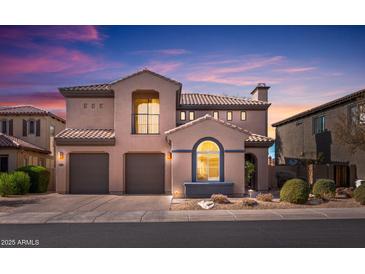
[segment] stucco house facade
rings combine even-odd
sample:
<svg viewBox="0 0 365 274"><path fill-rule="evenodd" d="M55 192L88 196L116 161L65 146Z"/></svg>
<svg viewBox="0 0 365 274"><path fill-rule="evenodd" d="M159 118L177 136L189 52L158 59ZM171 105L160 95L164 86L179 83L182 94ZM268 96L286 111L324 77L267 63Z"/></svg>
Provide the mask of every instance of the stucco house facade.
<svg viewBox="0 0 365 274"><path fill-rule="evenodd" d="M145 69L126 77L110 83L94 85L60 88L60 92L66 98L66 128L55 137L57 154L56 177L56 191L60 193L105 193L128 194L172 194L176 197L184 196L188 184L217 187L232 185L229 195L243 195L249 187L264 191L268 189L268 148L274 141L267 136L267 112L270 104L267 100L269 87L262 84L253 90L251 99L196 93L182 93L182 84L174 80ZM245 162L249 158L256 166L255 178L248 183L245 177Z"/></svg>
<svg viewBox="0 0 365 274"><path fill-rule="evenodd" d="M52 173L55 167L55 149L54 138L56 134L62 131L65 127L65 120L62 118L48 111L31 106L2 106L0 110L0 172L10 172L20 167L28 165L39 165L47 167ZM50 189L54 190L54 180L51 180Z"/></svg>
<svg viewBox="0 0 365 274"><path fill-rule="evenodd" d="M326 177L335 180L337 186L346 186L353 185L357 178L365 178L365 153L360 149L351 150L336 133L339 123L346 125L349 132L352 128L365 126L365 90L363 89L318 106L273 124L276 129L275 147L276 151L275 160L277 166L302 166L309 162L313 162L322 167L317 177L321 178ZM343 131L339 134L345 134Z"/></svg>

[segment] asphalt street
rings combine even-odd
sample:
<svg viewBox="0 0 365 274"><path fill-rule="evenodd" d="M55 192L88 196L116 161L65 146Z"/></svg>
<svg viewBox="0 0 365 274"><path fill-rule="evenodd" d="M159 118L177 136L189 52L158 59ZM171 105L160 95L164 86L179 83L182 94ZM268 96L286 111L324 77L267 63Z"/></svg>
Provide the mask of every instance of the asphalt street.
<svg viewBox="0 0 365 274"><path fill-rule="evenodd" d="M365 247L365 219L345 219L343 220L290 220L268 221L220 222L197 222L185 223L181 222L171 223L116 223L66 224L0 224L0 247L138 247L196 247L200 248L207 247L294 247Z"/></svg>

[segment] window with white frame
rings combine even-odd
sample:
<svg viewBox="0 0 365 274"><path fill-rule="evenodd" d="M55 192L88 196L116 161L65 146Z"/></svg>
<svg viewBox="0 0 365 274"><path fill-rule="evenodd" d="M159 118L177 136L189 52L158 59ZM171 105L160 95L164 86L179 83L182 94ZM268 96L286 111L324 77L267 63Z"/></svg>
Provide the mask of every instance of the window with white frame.
<svg viewBox="0 0 365 274"><path fill-rule="evenodd" d="M313 120L313 132L314 134L318 134L324 132L326 128L325 127L325 115L320 115L322 116L314 117Z"/></svg>
<svg viewBox="0 0 365 274"><path fill-rule="evenodd" d="M232 121L233 117L232 111L227 111L227 121Z"/></svg>
<svg viewBox="0 0 365 274"><path fill-rule="evenodd" d="M240 117L241 121L245 121L246 119L246 111L241 111L240 113Z"/></svg>
<svg viewBox="0 0 365 274"><path fill-rule="evenodd" d="M185 111L181 111L180 114L180 119L181 121L185 121L186 119L186 112Z"/></svg>

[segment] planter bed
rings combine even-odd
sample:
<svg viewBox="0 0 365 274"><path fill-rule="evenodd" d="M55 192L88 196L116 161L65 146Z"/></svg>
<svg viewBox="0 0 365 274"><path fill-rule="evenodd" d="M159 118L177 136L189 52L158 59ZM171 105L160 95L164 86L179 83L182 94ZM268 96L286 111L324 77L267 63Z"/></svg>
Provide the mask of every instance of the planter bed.
<svg viewBox="0 0 365 274"><path fill-rule="evenodd" d="M211 210L228 210L251 209L279 209L302 208L344 208L365 207L358 203L353 199L335 199L327 202L323 202L319 204L310 204L314 200L310 199L306 204L301 205L299 204L293 204L285 202L281 202L276 199L272 202L267 202L257 201L258 205L252 207L244 206L242 203L242 198L230 198L232 204L215 204ZM204 210L197 204L203 199L173 199L171 206L171 210Z"/></svg>
<svg viewBox="0 0 365 274"><path fill-rule="evenodd" d="M233 195L233 185L235 185L231 182L186 182L184 183L185 193L185 197L190 198L209 197L213 194L219 193L221 194L230 196Z"/></svg>

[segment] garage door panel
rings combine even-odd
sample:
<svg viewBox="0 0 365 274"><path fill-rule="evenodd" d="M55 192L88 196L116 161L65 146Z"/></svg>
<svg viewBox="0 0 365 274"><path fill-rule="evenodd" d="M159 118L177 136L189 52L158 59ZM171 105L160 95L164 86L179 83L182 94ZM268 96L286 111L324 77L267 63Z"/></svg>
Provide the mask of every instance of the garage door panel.
<svg viewBox="0 0 365 274"><path fill-rule="evenodd" d="M127 153L126 156L126 192L129 194L164 194L164 154L158 153L150 153L152 154L144 153Z"/></svg>
<svg viewBox="0 0 365 274"><path fill-rule="evenodd" d="M107 194L109 191L109 159L108 154L102 153L98 154L98 153L91 154L83 153L71 153L70 156L70 193L75 194Z"/></svg>

